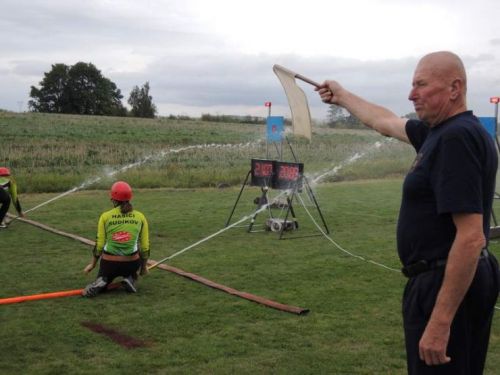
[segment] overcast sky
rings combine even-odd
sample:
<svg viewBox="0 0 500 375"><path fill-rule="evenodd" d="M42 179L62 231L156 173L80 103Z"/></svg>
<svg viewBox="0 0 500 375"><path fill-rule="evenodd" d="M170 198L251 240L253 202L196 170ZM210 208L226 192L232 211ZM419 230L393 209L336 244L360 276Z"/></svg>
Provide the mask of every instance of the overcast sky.
<svg viewBox="0 0 500 375"><path fill-rule="evenodd" d="M265 101L272 101L272 114L290 116L284 91L272 70L273 64L279 64L319 82L334 78L349 89L402 115L414 111L407 99L414 67L421 55L438 50L451 50L463 57L468 73L468 105L478 116L494 116L494 106L488 102L491 96L500 96L500 0L260 0L166 0L160 1L116 0L0 0L0 108L16 111L26 110L31 85L37 86L54 63L72 65L80 61L92 63L121 89L125 102L134 86L150 82L151 94L160 114L199 116L203 113L266 116ZM322 104L311 86L300 84L307 96L313 117L320 120L326 117L327 106Z"/></svg>

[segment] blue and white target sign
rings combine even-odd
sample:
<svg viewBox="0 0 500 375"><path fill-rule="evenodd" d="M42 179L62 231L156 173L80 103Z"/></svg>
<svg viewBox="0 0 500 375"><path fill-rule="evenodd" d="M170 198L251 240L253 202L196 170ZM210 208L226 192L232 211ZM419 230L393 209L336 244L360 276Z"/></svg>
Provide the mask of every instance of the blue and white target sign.
<svg viewBox="0 0 500 375"><path fill-rule="evenodd" d="M491 135L494 139L496 135L496 118L494 117L478 117L478 118L483 126L484 126L490 135L490 137Z"/></svg>
<svg viewBox="0 0 500 375"><path fill-rule="evenodd" d="M267 116L267 140L269 143L274 142L281 142L283 138L284 128L284 116Z"/></svg>

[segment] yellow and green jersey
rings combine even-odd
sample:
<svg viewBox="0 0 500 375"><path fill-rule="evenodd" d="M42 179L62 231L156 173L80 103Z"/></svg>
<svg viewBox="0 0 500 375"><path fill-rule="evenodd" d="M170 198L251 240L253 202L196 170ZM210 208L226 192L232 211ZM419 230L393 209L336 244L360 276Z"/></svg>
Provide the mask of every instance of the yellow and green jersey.
<svg viewBox="0 0 500 375"><path fill-rule="evenodd" d="M0 187L8 192L16 209L20 214L22 210L20 203L18 199L17 190L17 185L13 177L11 176L0 176Z"/></svg>
<svg viewBox="0 0 500 375"><path fill-rule="evenodd" d="M149 232L148 223L145 217L141 212L134 210L123 215L120 211L120 207L115 208L103 213L100 217L98 224L96 246L94 252L94 256L100 256L104 250L108 254L119 255L131 255L139 250L142 259L149 259Z"/></svg>

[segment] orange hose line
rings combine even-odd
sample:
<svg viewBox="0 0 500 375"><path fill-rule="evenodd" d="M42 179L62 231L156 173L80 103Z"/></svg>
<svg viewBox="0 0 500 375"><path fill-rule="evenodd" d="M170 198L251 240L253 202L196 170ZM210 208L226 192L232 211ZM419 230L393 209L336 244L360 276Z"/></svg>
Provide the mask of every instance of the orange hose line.
<svg viewBox="0 0 500 375"><path fill-rule="evenodd" d="M157 264L159 263L149 258L148 264L187 278L212 288L217 289L232 295L248 300L279 310L300 315L308 314L309 309L284 304L245 292L239 291L230 287L219 284L195 274L190 273L174 267L162 264ZM33 300L70 296L80 294L82 290L79 290L41 294L39 298L35 295L31 296L24 296L0 299L0 305L4 304L28 301ZM61 231L48 226L36 221L24 218L18 218L18 220L56 234L67 237L88 245L94 246L95 242L80 236ZM119 286L119 284L113 283L108 286L108 289L113 289ZM14 300L8 303L7 300ZM62 293L63 295L56 295ZM47 297L42 296L47 295Z"/></svg>
<svg viewBox="0 0 500 375"><path fill-rule="evenodd" d="M4 298L0 299L0 305L4 305L8 304L19 303L28 301L32 301L57 298L74 296L82 294L83 289L78 289L74 290L62 291L36 294L32 295ZM116 289L120 284L114 283L108 286L108 290Z"/></svg>
<svg viewBox="0 0 500 375"><path fill-rule="evenodd" d="M32 301L46 299L65 297L77 295L81 295L83 289L79 289L75 290L72 290L55 292L38 294L24 296L20 296L0 299L0 305L18 303L28 301Z"/></svg>

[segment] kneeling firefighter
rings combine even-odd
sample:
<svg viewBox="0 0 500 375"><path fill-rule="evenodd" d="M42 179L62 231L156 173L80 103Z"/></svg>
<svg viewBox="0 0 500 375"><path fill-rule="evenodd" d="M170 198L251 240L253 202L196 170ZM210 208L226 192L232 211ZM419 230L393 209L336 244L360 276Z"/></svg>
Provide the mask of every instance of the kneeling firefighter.
<svg viewBox="0 0 500 375"><path fill-rule="evenodd" d="M24 217L20 203L17 194L17 185L13 177L9 168L5 167L0 167L0 228L7 228L7 224L3 221L9 209L11 202L12 201L20 217Z"/></svg>
<svg viewBox="0 0 500 375"><path fill-rule="evenodd" d="M122 284L128 292L133 293L137 292L135 284L138 270L142 276L148 273L147 260L149 256L149 232L147 220L141 212L134 210L130 202L132 198L132 189L126 182L118 181L111 186L110 197L114 208L105 212L100 216L98 224L96 245L93 251L92 261L85 267L84 272L88 273L95 268L97 262L101 257L98 278L83 290L82 295L86 297L94 297L99 293L106 290L107 286L117 277L123 277Z"/></svg>

